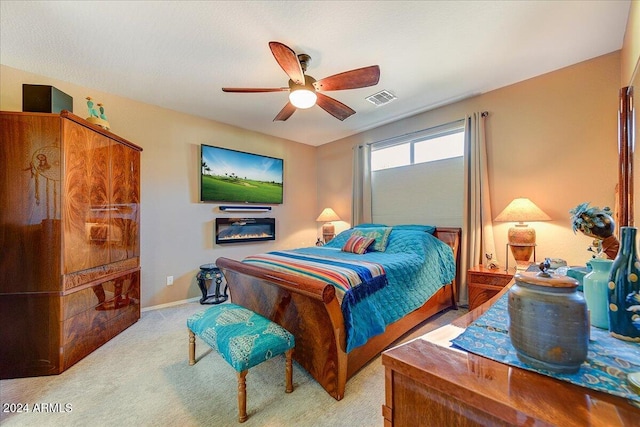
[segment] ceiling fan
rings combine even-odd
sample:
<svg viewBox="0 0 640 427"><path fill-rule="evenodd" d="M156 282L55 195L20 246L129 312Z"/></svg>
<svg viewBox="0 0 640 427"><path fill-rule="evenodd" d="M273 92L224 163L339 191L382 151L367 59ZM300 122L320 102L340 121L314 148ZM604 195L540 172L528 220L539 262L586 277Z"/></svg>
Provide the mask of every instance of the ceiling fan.
<svg viewBox="0 0 640 427"><path fill-rule="evenodd" d="M277 62L290 79L288 87L272 88L242 88L226 87L221 90L225 92L244 93L252 93L289 91L289 101L273 120L276 121L285 121L299 108L304 109L309 108L316 104L336 118L342 121L356 112L346 105L322 93L328 91L354 89L377 85L381 73L377 65L356 69L337 74L318 80L305 74L311 57L305 54L297 54L289 47L279 42L273 41L268 45Z"/></svg>

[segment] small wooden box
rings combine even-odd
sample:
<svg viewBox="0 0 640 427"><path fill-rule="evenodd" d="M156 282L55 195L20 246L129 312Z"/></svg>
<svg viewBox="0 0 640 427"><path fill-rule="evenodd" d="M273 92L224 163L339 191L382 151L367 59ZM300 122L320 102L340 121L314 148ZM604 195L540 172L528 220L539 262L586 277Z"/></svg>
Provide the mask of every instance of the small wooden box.
<svg viewBox="0 0 640 427"><path fill-rule="evenodd" d="M46 85L41 85L23 84L23 104L22 108L23 112L31 112L60 113L63 109L73 113L73 98L65 93L52 86Z"/></svg>

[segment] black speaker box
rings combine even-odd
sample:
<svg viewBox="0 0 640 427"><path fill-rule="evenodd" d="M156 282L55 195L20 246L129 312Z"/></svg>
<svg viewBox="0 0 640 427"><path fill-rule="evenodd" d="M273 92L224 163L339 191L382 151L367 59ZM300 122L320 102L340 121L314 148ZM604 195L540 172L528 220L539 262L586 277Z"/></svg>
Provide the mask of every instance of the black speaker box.
<svg viewBox="0 0 640 427"><path fill-rule="evenodd" d="M39 85L23 84L23 112L31 112L60 113L63 109L73 113L73 98L65 93L52 86L44 85Z"/></svg>

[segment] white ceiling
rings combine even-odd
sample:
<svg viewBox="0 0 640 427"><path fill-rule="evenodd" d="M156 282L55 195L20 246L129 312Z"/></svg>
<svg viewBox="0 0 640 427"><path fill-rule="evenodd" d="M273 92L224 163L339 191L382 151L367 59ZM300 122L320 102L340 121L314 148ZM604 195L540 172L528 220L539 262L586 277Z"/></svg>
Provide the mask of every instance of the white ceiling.
<svg viewBox="0 0 640 427"><path fill-rule="evenodd" d="M466 97L479 94L617 50L621 48L631 1L207 1L0 1L0 64L232 125L316 146ZM281 41L298 53L307 53L313 58L306 73L318 79L344 71L376 64L382 69L378 86L326 93L357 111L342 123L318 107L297 111L285 122L271 121L287 102L287 92L248 94L223 93L220 87L286 87L288 79L271 54L268 41ZM393 92L399 99L379 108L364 99L383 89Z"/></svg>

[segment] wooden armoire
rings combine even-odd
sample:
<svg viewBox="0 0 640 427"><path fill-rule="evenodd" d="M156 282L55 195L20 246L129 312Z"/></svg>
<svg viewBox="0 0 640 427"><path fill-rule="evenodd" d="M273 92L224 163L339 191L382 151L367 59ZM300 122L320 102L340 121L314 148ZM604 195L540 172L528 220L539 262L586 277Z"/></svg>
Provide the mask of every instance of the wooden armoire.
<svg viewBox="0 0 640 427"><path fill-rule="evenodd" d="M140 158L141 148L64 110L61 114L0 112L0 318L0 379L59 374L137 321L140 316Z"/></svg>

